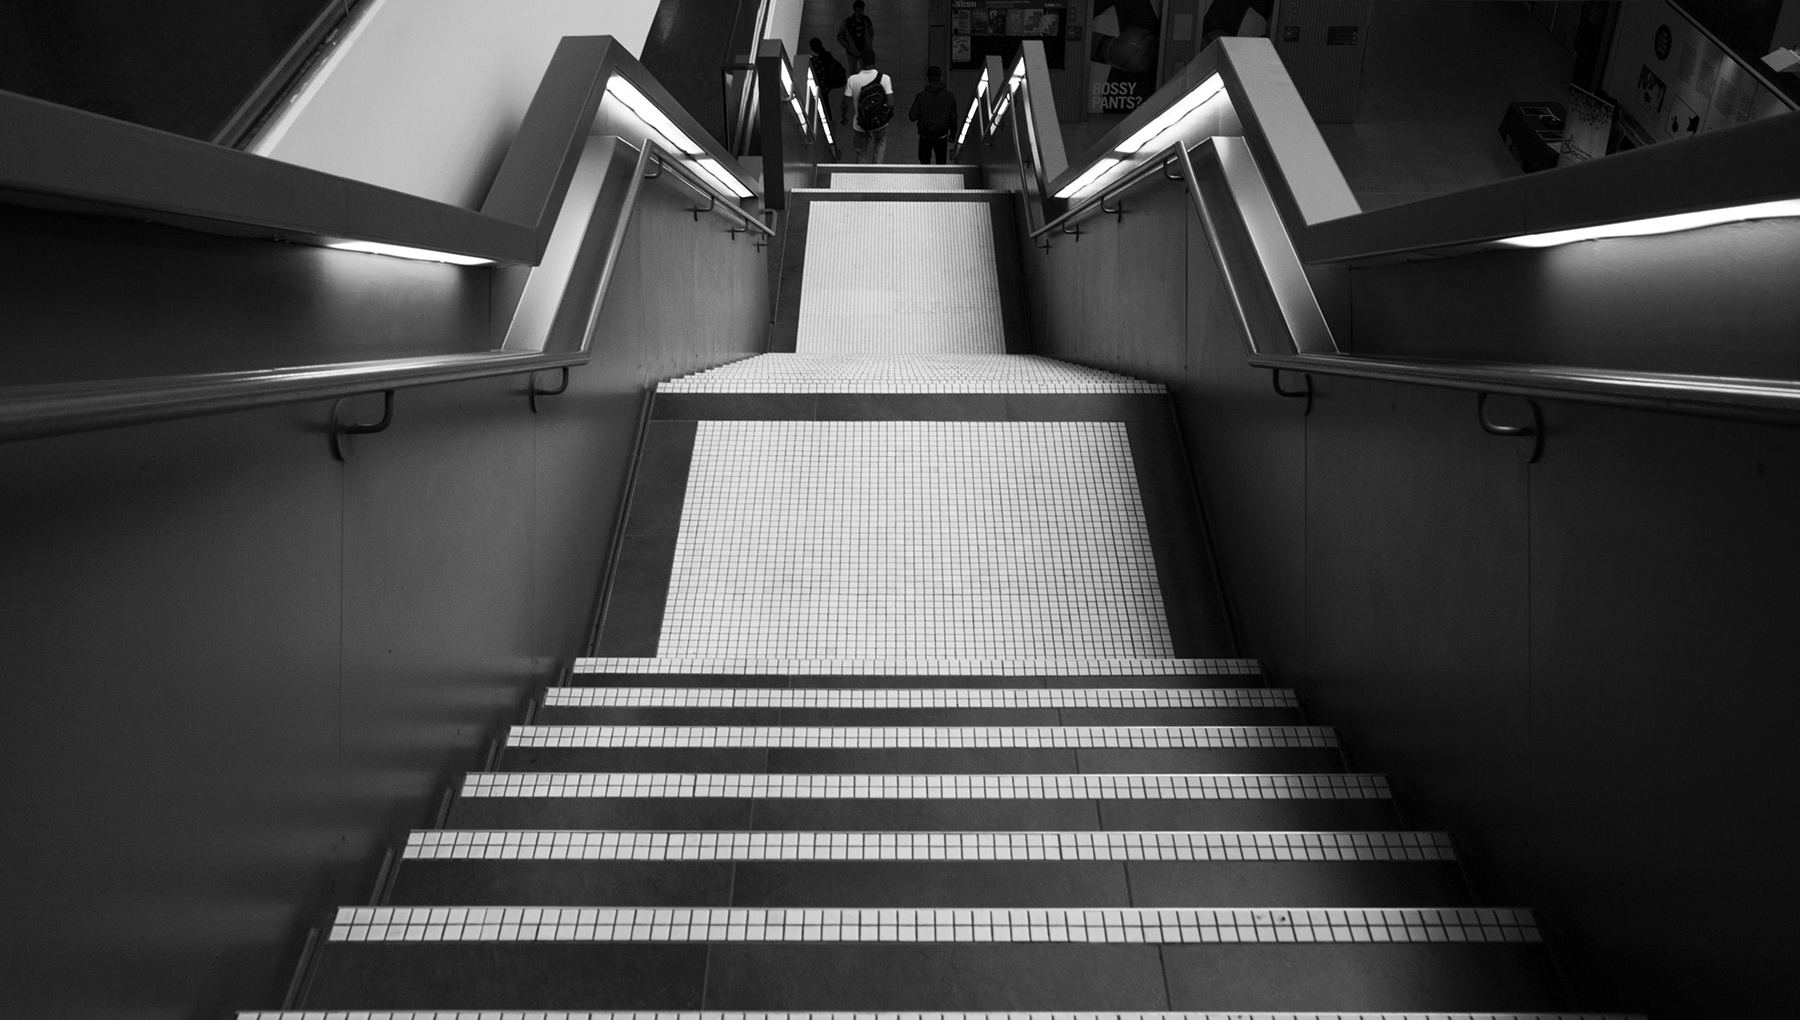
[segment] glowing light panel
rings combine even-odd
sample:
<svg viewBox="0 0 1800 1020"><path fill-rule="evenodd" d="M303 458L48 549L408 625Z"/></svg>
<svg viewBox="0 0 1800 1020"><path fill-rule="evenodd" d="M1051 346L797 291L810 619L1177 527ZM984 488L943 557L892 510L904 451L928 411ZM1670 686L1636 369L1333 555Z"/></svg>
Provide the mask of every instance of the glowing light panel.
<svg viewBox="0 0 1800 1020"><path fill-rule="evenodd" d="M494 260L371 241L344 241L328 243L324 246L334 249L368 253L421 261L427 261L464 266L491 265Z"/></svg>
<svg viewBox="0 0 1800 1020"><path fill-rule="evenodd" d="M1524 248L1545 248L1583 241L1619 237L1645 236L1677 232L1715 225L1752 220L1800 216L1800 198L1774 201L1677 214L1514 237L1498 242L1503 245Z"/></svg>

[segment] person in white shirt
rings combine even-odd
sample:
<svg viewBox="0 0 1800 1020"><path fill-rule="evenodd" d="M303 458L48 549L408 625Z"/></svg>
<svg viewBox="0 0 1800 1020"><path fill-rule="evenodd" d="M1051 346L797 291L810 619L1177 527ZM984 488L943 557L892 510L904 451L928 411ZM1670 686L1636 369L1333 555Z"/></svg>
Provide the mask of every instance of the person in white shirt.
<svg viewBox="0 0 1800 1020"><path fill-rule="evenodd" d="M863 163L863 154L873 141L872 163L885 163L888 126L894 111L894 86L891 78L879 71L873 49L869 47L863 54L865 69L849 77L845 89L853 116L855 162ZM879 87L882 102L871 94L868 103L864 103L864 92Z"/></svg>

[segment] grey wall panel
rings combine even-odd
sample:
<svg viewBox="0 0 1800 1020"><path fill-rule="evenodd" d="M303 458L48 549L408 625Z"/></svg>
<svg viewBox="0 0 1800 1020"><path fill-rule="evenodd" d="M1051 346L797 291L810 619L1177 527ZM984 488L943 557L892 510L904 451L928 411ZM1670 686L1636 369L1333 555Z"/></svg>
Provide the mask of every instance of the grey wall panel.
<svg viewBox="0 0 1800 1020"><path fill-rule="evenodd" d="M236 370L489 349L490 271L254 239L225 237L164 226L0 205L0 299L7 308L0 340L0 384L13 385L83 380L102 372L111 377Z"/></svg>
<svg viewBox="0 0 1800 1020"><path fill-rule="evenodd" d="M569 390L529 411L522 377L401 390L389 430L353 438L349 462L331 459L326 402L0 445L0 854L12 879L0 886L0 980L9 1010L23 1016L194 1017L277 1004L304 928L326 906L366 899L381 848L403 828L428 822L446 780L479 763L488 737L587 640L647 382L759 351L768 315L766 255L716 217L692 218L688 195L649 181L586 366L574 369ZM420 329L445 316L473 336L488 333L485 304L433 310L421 297ZM295 285L329 304L361 284L326 281ZM362 398L345 415L373 421L381 400ZM110 363L95 354L88 375Z"/></svg>
<svg viewBox="0 0 1800 1020"><path fill-rule="evenodd" d="M1800 375L1800 347L1793 342L1795 321L1800 320L1800 290L1788 268L1800 263L1800 219L1731 224L1683 234L1603 240L1540 250L1499 252L1451 260L1435 259L1351 270L1357 351L1364 353L1466 358L1644 370L1795 378Z"/></svg>
<svg viewBox="0 0 1800 1020"><path fill-rule="evenodd" d="M1341 728L1357 766L1391 773L1410 824L1454 830L1486 900L1539 907L1586 988L1588 1006L1677 1016L1779 1016L1792 1002L1784 962L1800 945L1781 912L1800 892L1784 852L1792 827L1781 810L1800 757L1785 733L1797 711L1790 644L1800 552L1791 521L1800 499L1800 431L1548 402L1544 459L1527 467L1525 443L1481 432L1472 393L1318 377L1313 414L1273 393L1267 372L1251 370L1196 216L1177 237L1106 219L1085 235L1024 256L1033 304L1058 316L1040 327L1056 355L1171 383L1245 647L1301 691L1318 720ZM1407 353L1470 354L1504 338L1518 351L1556 348L1623 294L1648 292L1654 278L1611 279L1598 245L1483 276L1427 262L1388 268L1379 285L1357 284L1358 350L1408 344ZM1684 267L1711 292L1688 302L1658 294L1663 343L1679 333L1715 339L1759 314L1758 295L1730 282L1710 239L1689 234L1686 249L1663 246L1654 257L1665 285ZM1173 313L1156 269L1131 279L1124 265L1185 264L1184 351L1158 350L1152 333L1120 326ZM1523 420L1523 407L1496 399L1495 419ZM1508 306L1515 292L1537 295L1528 309Z"/></svg>

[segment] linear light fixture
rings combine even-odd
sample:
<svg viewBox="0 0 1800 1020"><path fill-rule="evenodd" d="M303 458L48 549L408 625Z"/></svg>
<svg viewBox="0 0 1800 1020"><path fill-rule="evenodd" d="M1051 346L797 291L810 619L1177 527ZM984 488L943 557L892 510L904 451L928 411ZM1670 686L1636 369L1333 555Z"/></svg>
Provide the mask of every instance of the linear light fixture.
<svg viewBox="0 0 1800 1020"><path fill-rule="evenodd" d="M1025 63L1022 56L1014 71L1005 83L998 103L993 114L993 121L996 126L1003 120L1013 100L1014 95L1025 82Z"/></svg>
<svg viewBox="0 0 1800 1020"><path fill-rule="evenodd" d="M1058 192L1056 198L1072 199L1083 197L1105 182L1107 178L1131 161L1125 158L1147 151L1154 152L1166 148L1190 118L1199 113L1208 102L1223 95L1225 87L1220 75L1214 74L1199 83L1156 117L1114 148L1113 154L1100 159L1088 170Z"/></svg>
<svg viewBox="0 0 1800 1020"><path fill-rule="evenodd" d="M682 131L658 108L622 75L614 74L608 82L605 92L634 114L667 148L689 158L689 164L719 185L721 189L740 198L750 198L754 194L713 159L703 157L706 151Z"/></svg>
<svg viewBox="0 0 1800 1020"><path fill-rule="evenodd" d="M1721 224L1754 220L1800 216L1800 198L1773 201L1676 214L1513 237L1497 242L1502 245L1524 248L1545 248L1583 241L1619 237L1649 236L1683 231Z"/></svg>
<svg viewBox="0 0 1800 1020"><path fill-rule="evenodd" d="M807 124L806 111L799 92L796 88L788 64L784 60L779 63L781 76L784 92L803 130ZM809 79L811 71L809 67L808 71Z"/></svg>
<svg viewBox="0 0 1800 1020"><path fill-rule="evenodd" d="M978 109L985 97L989 79L989 71L984 67L975 90L975 95L958 135L957 142L958 147L963 144L976 117Z"/></svg>
<svg viewBox="0 0 1800 1020"><path fill-rule="evenodd" d="M425 261L465 266L492 265L494 260L372 241L343 241L327 243L325 247L336 249L382 255L420 261Z"/></svg>

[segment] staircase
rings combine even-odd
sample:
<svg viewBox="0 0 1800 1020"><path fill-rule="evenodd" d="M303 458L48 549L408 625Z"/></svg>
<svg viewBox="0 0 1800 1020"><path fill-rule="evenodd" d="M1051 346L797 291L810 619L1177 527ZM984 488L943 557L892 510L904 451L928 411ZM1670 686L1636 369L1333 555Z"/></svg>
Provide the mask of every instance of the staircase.
<svg viewBox="0 0 1800 1020"><path fill-rule="evenodd" d="M1028 355L1008 194L981 190L973 168L825 167L827 187L795 192L774 352L662 384L655 397L597 647L456 791L439 828L414 832L375 905L339 909L296 980L295 1012L243 1016L566 1016L553 1010L803 1013L949 1011L1119 1014L1277 1011L1482 1013L1553 1011L1572 1005L1531 910L1480 904L1470 892L1448 834L1406 830L1384 778L1349 771L1336 735L1232 647L1168 396L1154 384Z"/></svg>

